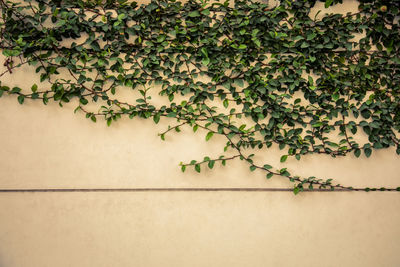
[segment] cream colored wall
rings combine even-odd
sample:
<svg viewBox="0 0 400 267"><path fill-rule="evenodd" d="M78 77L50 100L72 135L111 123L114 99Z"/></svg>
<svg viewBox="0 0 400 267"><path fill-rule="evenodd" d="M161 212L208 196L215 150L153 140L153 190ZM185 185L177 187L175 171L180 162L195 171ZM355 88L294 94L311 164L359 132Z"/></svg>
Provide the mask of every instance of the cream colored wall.
<svg viewBox="0 0 400 267"><path fill-rule="evenodd" d="M158 192L76 193L0 193L0 267L85 266L400 266L400 193L306 193L295 196L291 193L277 192ZM13 97L0 98L0 188L64 188L231 187L292 187L290 183L278 178L266 181L262 173L250 173L247 165L239 161L198 174L191 170L182 175L178 166L179 162L200 159L206 155L221 155L223 139L213 138L208 143L204 141L204 133L193 134L190 129L168 136L164 142L156 135L168 126L168 120L156 126L151 121L125 119L109 127L102 123L92 123L81 114L73 114L74 104L61 108L52 103L45 107L38 102L27 101L21 107ZM307 157L298 162L288 162L289 168L298 170L298 174L337 177L337 182L357 186L399 186L400 159L392 149L373 152L371 157L333 159L329 157ZM39 79L30 68L23 68L3 80L12 86L28 87ZM345 5L335 6L334 12L347 12L357 7L355 1L345 1ZM281 151L275 149L262 158L277 165Z"/></svg>

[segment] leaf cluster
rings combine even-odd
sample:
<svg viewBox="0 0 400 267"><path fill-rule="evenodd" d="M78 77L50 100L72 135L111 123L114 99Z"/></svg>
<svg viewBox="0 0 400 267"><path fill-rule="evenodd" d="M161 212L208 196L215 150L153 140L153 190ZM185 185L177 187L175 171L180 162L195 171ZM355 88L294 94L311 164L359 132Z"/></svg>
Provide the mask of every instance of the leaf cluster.
<svg viewBox="0 0 400 267"><path fill-rule="evenodd" d="M331 179L304 178L291 174L286 168L280 169L253 161L254 153L261 153L276 145L284 152L280 159L281 163L312 154L325 154L336 157L352 154L357 157L370 157L374 150L392 147L400 154L399 134L400 126L400 38L399 21L400 3L382 0L361 0L358 12L345 14L330 14L312 18L309 14L316 1L282 1L276 6L251 1L235 0L232 5L226 2L154 0L145 5L124 1L67 1L25 0L18 2L0 0L1 16L0 46L6 59L4 65L7 69L0 77L26 64L34 67L40 78L41 84L33 84L29 92L18 87L10 88L1 80L0 96L5 93L16 95L19 103L23 104L26 99L40 100L46 105L51 99L62 105L74 99L80 100L76 110L82 112L95 123L98 117L103 117L109 126L123 116L151 119L157 124L164 117L174 120L178 123L159 135L163 139L172 130L179 132L182 126L189 125L195 133L199 128L206 131L206 142L218 134L226 139L225 151L233 151L233 155L181 164L183 172L190 165L199 173L203 164L212 169L217 161L223 163L238 158L248 163L251 171L257 170L264 171L267 178L279 176L294 182L294 193L317 187L322 189L363 190L332 183ZM139 93L135 102L129 103L117 99L121 89ZM155 92L166 99L165 105L158 106L151 100ZM99 109L93 112L87 108L89 103L97 103ZM342 1L325 0L325 8ZM359 135L367 137L365 141L359 141ZM382 188L392 191L397 188Z"/></svg>

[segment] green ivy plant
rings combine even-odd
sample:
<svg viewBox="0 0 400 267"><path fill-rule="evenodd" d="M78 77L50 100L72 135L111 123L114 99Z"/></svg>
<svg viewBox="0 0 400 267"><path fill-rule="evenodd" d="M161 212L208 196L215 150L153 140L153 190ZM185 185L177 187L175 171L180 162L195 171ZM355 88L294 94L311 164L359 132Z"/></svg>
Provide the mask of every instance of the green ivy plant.
<svg viewBox="0 0 400 267"><path fill-rule="evenodd" d="M182 171L191 166L199 173L203 167L212 169L217 161L223 164L238 157L248 163L251 171L258 169L264 171L267 179L277 175L293 182L295 194L306 189L320 188L324 189L400 191L400 188L355 188L334 183L329 179L296 176L284 168L280 169L254 160L254 155L266 151L274 144L284 151L281 163L292 157L297 159L310 154L326 154L336 158L350 154L369 157L374 150L394 146L400 155L399 135L400 125L400 43L399 18L400 2L384 0L361 0L358 12L310 17L309 12L316 4L315 0L280 1L276 6L245 0L237 0L232 4L228 2L158 0L142 5L124 0L112 1L33 0L13 1L0 0L1 16L0 44L4 57L5 75L24 65L34 66L43 83L33 84L31 88L8 87L5 80L0 82L0 96L5 93L16 96L19 103L23 104L26 99L39 100L46 104L51 100L63 105L74 99L80 100L76 109L95 123L99 117L104 118L108 126L122 117L152 119L157 124L164 116L177 122L159 136L164 140L167 133L186 125L191 127L195 133L199 128L206 130L206 141L218 134L226 138L225 155L181 164ZM134 103L129 103L118 99L118 94L122 89L141 93ZM154 104L150 94L155 91L167 99L162 107ZM99 109L93 112L86 106L89 102L98 104ZM325 0L325 8L342 1ZM366 135L369 141L363 142L356 140L359 135Z"/></svg>

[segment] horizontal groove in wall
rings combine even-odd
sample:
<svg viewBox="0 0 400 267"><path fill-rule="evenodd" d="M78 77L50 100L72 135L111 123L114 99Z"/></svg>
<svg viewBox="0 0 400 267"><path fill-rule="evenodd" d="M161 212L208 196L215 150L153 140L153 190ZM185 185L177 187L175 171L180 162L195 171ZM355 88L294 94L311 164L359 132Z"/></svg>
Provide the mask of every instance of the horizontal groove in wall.
<svg viewBox="0 0 400 267"><path fill-rule="evenodd" d="M43 189L0 189L0 193L39 193L62 192L186 192L194 191L197 192L257 192L291 192L294 190L291 188L53 188ZM355 192L350 190L344 189L337 189L333 191L329 189L313 189L315 190L304 189L304 192Z"/></svg>

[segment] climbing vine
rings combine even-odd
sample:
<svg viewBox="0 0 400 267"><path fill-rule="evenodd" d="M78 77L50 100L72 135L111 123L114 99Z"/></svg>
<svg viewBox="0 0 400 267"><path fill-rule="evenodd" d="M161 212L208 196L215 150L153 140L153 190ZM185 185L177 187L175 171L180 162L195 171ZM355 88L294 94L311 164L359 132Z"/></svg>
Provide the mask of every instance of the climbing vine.
<svg viewBox="0 0 400 267"><path fill-rule="evenodd" d="M232 3L227 2L156 0L144 5L124 0L114 1L24 0L19 2L0 0L1 15L0 30L0 45L4 59L5 70L0 77L5 77L24 65L33 66L40 77L40 84L32 84L31 88L10 87L1 79L0 95L15 95L21 105L27 100L56 101L62 106L74 99L79 101L75 112L82 112L94 122L103 117L108 126L122 117L151 119L157 124L164 116L175 122L159 136L164 140L167 134L188 125L194 130L205 129L207 141L215 135L221 135L226 139L225 154L215 158L208 157L180 164L183 171L192 166L198 173L203 168L213 168L215 163L223 163L238 158L248 163L251 171L258 169L264 171L267 179L276 176L293 181L295 194L307 188L396 191L400 188L355 188L334 183L331 179L297 176L285 168L279 169L268 164L255 162L254 155L265 153L272 146L278 146L284 152L279 161L284 162L291 156L299 160L308 154L326 154L336 158L352 154L358 157L369 157L374 150L392 147L400 154L399 134L400 126L400 41L399 15L400 2L384 0L362 0L356 13L309 16L316 2L311 0L281 1L275 5L257 2L237 0ZM120 91L128 91L137 96L136 102L124 102L119 96ZM326 8L342 1L326 0L324 4ZM166 98L163 104L157 104L153 96ZM366 136L366 140L357 137Z"/></svg>

